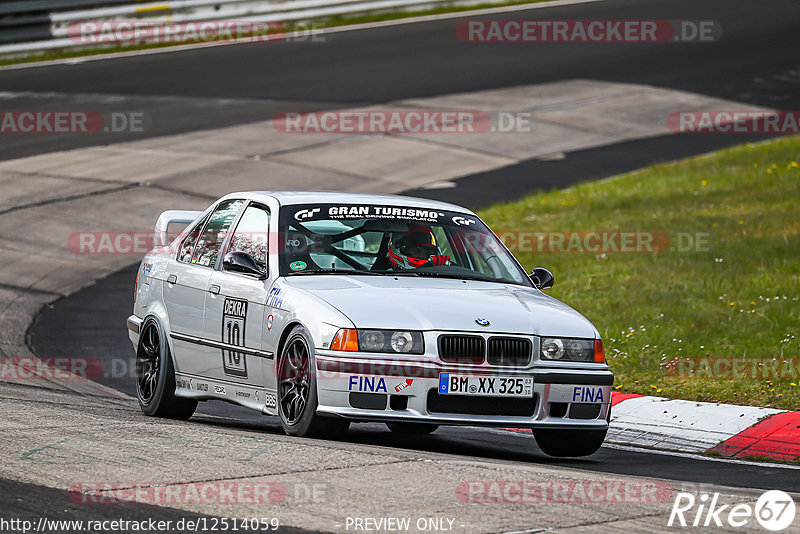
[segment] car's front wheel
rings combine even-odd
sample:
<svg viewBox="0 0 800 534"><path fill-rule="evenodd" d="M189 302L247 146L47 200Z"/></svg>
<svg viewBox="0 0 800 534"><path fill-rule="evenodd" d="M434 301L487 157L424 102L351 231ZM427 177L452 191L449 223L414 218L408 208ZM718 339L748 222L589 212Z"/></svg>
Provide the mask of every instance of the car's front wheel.
<svg viewBox="0 0 800 534"><path fill-rule="evenodd" d="M197 400L179 398L174 395L175 389L175 380L174 369L170 353L160 324L155 318L149 318L144 321L140 330L140 335L136 361L137 398L142 412L150 416L186 420L191 417L197 406Z"/></svg>
<svg viewBox="0 0 800 534"><path fill-rule="evenodd" d="M319 416L316 412L318 402L313 343L309 334L302 326L297 326L292 329L282 350L278 364L278 383L279 413L284 431L289 435L305 437L334 437L346 433L350 421Z"/></svg>
<svg viewBox="0 0 800 534"><path fill-rule="evenodd" d="M543 429L533 431L537 444L542 451L549 456L562 457L572 457L587 456L596 452L601 446L608 430L575 430L569 429L561 430Z"/></svg>

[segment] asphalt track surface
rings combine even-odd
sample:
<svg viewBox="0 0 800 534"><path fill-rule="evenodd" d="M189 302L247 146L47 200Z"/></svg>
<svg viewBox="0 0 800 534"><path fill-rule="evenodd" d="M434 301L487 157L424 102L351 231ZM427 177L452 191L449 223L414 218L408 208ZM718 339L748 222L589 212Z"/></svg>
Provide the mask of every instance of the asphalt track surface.
<svg viewBox="0 0 800 534"><path fill-rule="evenodd" d="M672 456L607 448L586 459L559 460L548 457L539 451L531 435L474 428L442 427L429 437L403 438L389 432L384 424L358 424L351 427L346 439L355 443L406 448L414 450L556 465L606 473L658 477L690 483L711 483L737 487L773 489L800 492L800 470ZM71 357L96 358L103 361L107 376L97 380L101 383L135 396L135 383L132 375L134 351L127 337L125 320L130 313L130 302L137 265L133 265L47 307L39 316L29 332L30 345L40 357ZM231 425L269 433L282 433L278 418L263 416L254 411L220 401L208 401L199 405L198 412L233 419Z"/></svg>
<svg viewBox="0 0 800 534"><path fill-rule="evenodd" d="M24 94L12 102L15 109L71 109L144 111L150 120L144 133L76 135L5 135L0 144L0 160L46 152L198 130L273 118L278 111L365 105L403 99L568 80L576 78L645 84L694 92L787 111L800 108L800 49L797 29L800 25L800 11L793 0L730 1L726 0L610 0L484 16L497 19L634 19L715 20L722 27L722 39L708 43L463 43L455 37L460 18L327 34L324 42L289 42L240 44L47 66L0 70L0 106L3 92ZM737 135L717 135L711 143L698 143L695 153L745 140ZM658 142L647 150L648 159L659 160L662 154Z"/></svg>
<svg viewBox="0 0 800 534"><path fill-rule="evenodd" d="M320 109L371 104L407 98L581 78L645 84L684 90L790 111L800 106L800 12L795 1L766 0L747 2L678 0L674 1L613 0L600 2L526 11L480 18L536 18L716 20L724 29L720 42L691 44L464 44L455 38L456 19L331 34L324 43L292 43L235 45L51 66L0 70L0 91L29 94L14 99L15 109L53 109L55 103L75 109L78 102L98 111L124 108L148 113L152 123L144 134L97 134L89 136L5 136L0 144L0 159L265 120L286 109ZM354 442L566 466L604 472L661 477L685 482L800 491L800 479L796 470L719 462L605 448L589 459L562 461L542 456L529 436L483 430L443 428L424 440L405 441L386 432L382 425L356 425L346 438ZM607 176L652 163L700 153L762 137L729 135L672 135L569 153L563 161L531 161L462 179L456 189L411 192L429 197L455 201L474 207L490 202L515 198L527 192ZM45 309L29 333L31 345L41 356L84 356L130 359L133 354L123 323L130 310L134 268L129 268ZM236 419L232 424L265 432L279 432L278 422L235 406L209 402L200 411ZM45 495L49 489L28 484L15 489L2 482L0 495L37 494L55 511L60 504ZM99 380L123 391L132 392L132 377L124 374ZM20 507L9 501L0 505L7 510Z"/></svg>
<svg viewBox="0 0 800 534"><path fill-rule="evenodd" d="M205 518L208 525L213 516L206 516L159 506L126 503L116 504L111 503L100 506L90 503L74 503L65 491L44 486L0 479L0 509L7 514L13 510L13 519L19 522L29 521L36 526L40 518L47 517L55 521L113 521L123 519L148 525L150 520L156 523L163 521L197 521ZM42 532L55 532L62 533L81 532L81 530L67 527L58 528L51 524L51 528ZM282 527L273 532L288 534L302 533L306 531L289 527ZM0 531L7 532L14 532L12 524L9 529ZM127 528L126 532L136 530ZM0 528L4 528L0 522Z"/></svg>

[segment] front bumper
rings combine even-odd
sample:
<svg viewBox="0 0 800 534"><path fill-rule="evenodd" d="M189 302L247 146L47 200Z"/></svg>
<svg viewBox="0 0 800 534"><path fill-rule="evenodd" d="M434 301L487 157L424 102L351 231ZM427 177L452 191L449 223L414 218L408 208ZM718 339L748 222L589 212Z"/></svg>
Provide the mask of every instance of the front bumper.
<svg viewBox="0 0 800 534"><path fill-rule="evenodd" d="M508 376L533 377L533 397L520 398L443 395L438 393L440 373L466 374L473 373L486 374L486 369L476 370L430 361L387 362L384 358L343 357L339 352L317 351L316 359L319 413L358 421L419 422L449 425L532 428L606 429L614 377L611 371L538 367L519 369L490 369L490 374Z"/></svg>

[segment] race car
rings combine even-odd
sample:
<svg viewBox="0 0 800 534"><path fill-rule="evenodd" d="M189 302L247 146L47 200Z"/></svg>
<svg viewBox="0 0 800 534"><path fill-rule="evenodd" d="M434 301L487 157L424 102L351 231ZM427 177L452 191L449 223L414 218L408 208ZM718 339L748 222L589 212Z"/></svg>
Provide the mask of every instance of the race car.
<svg viewBox="0 0 800 534"><path fill-rule="evenodd" d="M578 312L542 292L553 286L554 276L542 267L527 274L503 243L474 212L455 205L410 197L332 192L253 192L227 194L202 212L166 211L156 221L157 246L144 257L137 274L133 313L126 322L136 352L138 401L144 414L188 420L201 400L226 400L279 418L287 435L341 437L353 422L384 422L393 433L426 434L446 425L531 429L538 445L549 456L584 456L600 448L609 426L612 376L597 329ZM189 224L169 244L166 237L170 224Z"/></svg>

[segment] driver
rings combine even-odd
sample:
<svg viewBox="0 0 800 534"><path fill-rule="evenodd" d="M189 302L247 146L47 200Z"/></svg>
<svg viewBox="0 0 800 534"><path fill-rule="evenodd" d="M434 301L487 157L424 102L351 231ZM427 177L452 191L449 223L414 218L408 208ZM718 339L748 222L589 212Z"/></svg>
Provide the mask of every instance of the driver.
<svg viewBox="0 0 800 534"><path fill-rule="evenodd" d="M391 236L387 253L388 258L394 269L402 270L409 269L414 269L425 266L450 265L450 256L441 255L433 233L429 227L419 224L411 224L407 233L396 233Z"/></svg>

